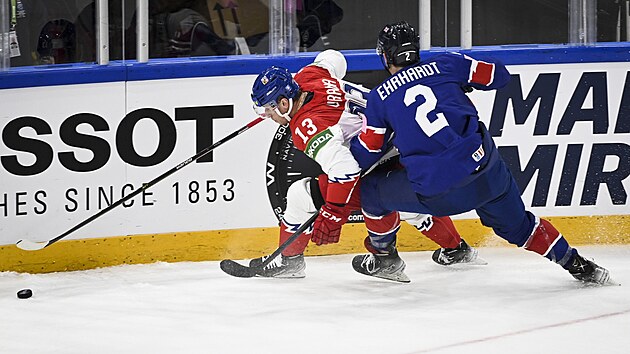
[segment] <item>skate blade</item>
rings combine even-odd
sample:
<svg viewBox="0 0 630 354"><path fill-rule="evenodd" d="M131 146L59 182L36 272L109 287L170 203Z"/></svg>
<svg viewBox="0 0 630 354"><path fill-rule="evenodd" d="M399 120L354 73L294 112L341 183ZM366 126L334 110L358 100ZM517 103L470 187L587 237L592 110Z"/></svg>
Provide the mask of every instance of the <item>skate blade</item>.
<svg viewBox="0 0 630 354"><path fill-rule="evenodd" d="M585 288L611 287L620 286L621 286L621 283L615 281L611 279L610 279L603 283L598 283L579 281L578 287Z"/></svg>
<svg viewBox="0 0 630 354"><path fill-rule="evenodd" d="M478 257L470 261L458 262L457 263L443 264L435 262L437 264L444 267L454 268L458 268L470 266L484 266L488 264L488 262L482 258Z"/></svg>
<svg viewBox="0 0 630 354"><path fill-rule="evenodd" d="M392 281L404 283L410 283L410 279L409 278L406 274L402 272L397 272L399 273L389 274L371 274L373 275L364 274L366 275L374 277ZM365 273L360 273L363 274Z"/></svg>
<svg viewBox="0 0 630 354"><path fill-rule="evenodd" d="M391 281L399 282L404 283L410 283L410 281L409 277L405 274L403 270L401 270L395 273L382 274L374 273L368 273L361 269L354 268L355 271L366 276L383 279Z"/></svg>
<svg viewBox="0 0 630 354"><path fill-rule="evenodd" d="M605 286L621 286L621 284L612 279L609 275L608 278L601 284L598 285Z"/></svg>
<svg viewBox="0 0 630 354"><path fill-rule="evenodd" d="M606 283L602 284L605 286L621 286L621 283L617 282L612 279L609 278Z"/></svg>
<svg viewBox="0 0 630 354"><path fill-rule="evenodd" d="M591 282L580 280L579 280L582 286L585 287L594 287L613 286L621 286L621 283L618 282L612 279L609 275L610 274L606 274L605 279L600 282Z"/></svg>
<svg viewBox="0 0 630 354"><path fill-rule="evenodd" d="M462 264L469 265L487 265L488 263L486 260L480 257L477 257L477 258L471 261L466 263L462 263Z"/></svg>
<svg viewBox="0 0 630 354"><path fill-rule="evenodd" d="M261 274L257 274L256 276L262 278L266 278L287 279L301 279L306 277L306 273L303 271L299 272L296 272L277 275L270 276Z"/></svg>
<svg viewBox="0 0 630 354"><path fill-rule="evenodd" d="M464 264L475 265L486 265L489 263L482 258L478 256L478 249L474 248L473 250L474 252L471 258L473 258L467 262L462 263Z"/></svg>

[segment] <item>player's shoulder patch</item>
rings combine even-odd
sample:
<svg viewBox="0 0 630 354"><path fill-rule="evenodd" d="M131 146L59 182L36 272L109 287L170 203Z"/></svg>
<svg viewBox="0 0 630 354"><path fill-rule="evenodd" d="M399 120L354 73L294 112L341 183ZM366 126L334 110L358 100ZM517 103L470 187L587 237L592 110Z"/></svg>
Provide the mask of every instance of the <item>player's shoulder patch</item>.
<svg viewBox="0 0 630 354"><path fill-rule="evenodd" d="M330 129L331 128L327 128L312 137L307 143L304 151L309 158L315 159L321 148L327 144L334 136Z"/></svg>

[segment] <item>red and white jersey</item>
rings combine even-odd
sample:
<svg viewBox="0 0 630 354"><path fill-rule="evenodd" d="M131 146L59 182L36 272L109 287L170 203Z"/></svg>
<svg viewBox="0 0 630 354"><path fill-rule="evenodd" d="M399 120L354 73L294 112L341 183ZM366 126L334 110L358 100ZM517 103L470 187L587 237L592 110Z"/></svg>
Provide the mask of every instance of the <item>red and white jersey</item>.
<svg viewBox="0 0 630 354"><path fill-rule="evenodd" d="M290 121L290 128L295 146L319 164L327 175L329 183L325 201L340 204L346 204L360 176L361 169L351 153L349 147L351 138L359 133L363 124L362 119L357 113L365 108L366 103L364 96L370 91L359 85L349 83L332 76L328 68L329 62L317 61L313 64L305 67L294 76L302 92L312 92L312 98L304 104Z"/></svg>

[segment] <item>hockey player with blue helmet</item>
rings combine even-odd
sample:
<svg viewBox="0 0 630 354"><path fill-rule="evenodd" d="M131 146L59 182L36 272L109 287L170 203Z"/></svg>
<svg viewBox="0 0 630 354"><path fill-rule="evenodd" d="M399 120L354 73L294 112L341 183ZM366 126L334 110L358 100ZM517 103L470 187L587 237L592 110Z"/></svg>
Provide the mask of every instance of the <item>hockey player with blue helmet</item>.
<svg viewBox="0 0 630 354"><path fill-rule="evenodd" d="M254 108L259 114L273 118L273 115L265 111L265 109L273 110L279 116L287 120L290 120L289 114L293 108L294 100L299 91L299 87L288 70L277 66L272 66L261 73L258 78L254 83L252 90L251 98L254 103ZM289 108L286 113L281 113L278 109L278 102L281 97L287 98L289 102ZM286 124L285 121L279 124Z"/></svg>

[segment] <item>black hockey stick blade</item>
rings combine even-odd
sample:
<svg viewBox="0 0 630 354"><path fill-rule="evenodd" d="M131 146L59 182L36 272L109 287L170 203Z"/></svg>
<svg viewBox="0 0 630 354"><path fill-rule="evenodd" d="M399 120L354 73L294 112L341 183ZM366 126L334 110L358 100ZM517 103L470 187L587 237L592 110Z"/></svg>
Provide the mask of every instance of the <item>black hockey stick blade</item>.
<svg viewBox="0 0 630 354"><path fill-rule="evenodd" d="M256 276L258 272L259 268L255 267L250 267L242 265L234 261L229 259L225 259L220 262L220 268L226 273L235 277L244 278L250 278Z"/></svg>
<svg viewBox="0 0 630 354"><path fill-rule="evenodd" d="M220 268L226 273L233 276L243 278L250 278L260 274L266 266L270 263L290 245L308 228L313 224L319 213L315 213L305 222L300 226L296 232L292 235L258 266L252 267L242 265L232 260L227 259L220 262Z"/></svg>

